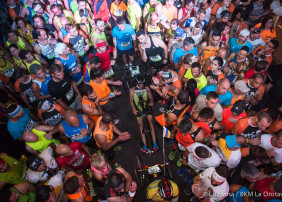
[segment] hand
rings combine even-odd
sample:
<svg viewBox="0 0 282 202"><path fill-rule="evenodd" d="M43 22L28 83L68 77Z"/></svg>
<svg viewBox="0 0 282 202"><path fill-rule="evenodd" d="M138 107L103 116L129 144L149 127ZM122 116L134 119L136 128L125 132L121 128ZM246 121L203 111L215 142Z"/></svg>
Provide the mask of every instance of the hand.
<svg viewBox="0 0 282 202"><path fill-rule="evenodd" d="M229 64L230 68L231 67L234 71L235 69L237 66L238 65L234 62L232 60Z"/></svg>
<svg viewBox="0 0 282 202"><path fill-rule="evenodd" d="M121 81L117 81L112 83L115 85L121 86L122 84L122 82Z"/></svg>
<svg viewBox="0 0 282 202"><path fill-rule="evenodd" d="M256 54L257 59L258 58L263 54L263 50L259 50Z"/></svg>
<svg viewBox="0 0 282 202"><path fill-rule="evenodd" d="M185 165L183 166L187 165L187 158L183 159L185 158L182 158L182 165Z"/></svg>
<svg viewBox="0 0 282 202"><path fill-rule="evenodd" d="M81 69L77 67L76 66L75 71L76 73L81 72Z"/></svg>
<svg viewBox="0 0 282 202"><path fill-rule="evenodd" d="M269 149L267 153L268 157L272 157L276 155L277 154L274 150L274 148L270 149Z"/></svg>
<svg viewBox="0 0 282 202"><path fill-rule="evenodd" d="M210 77L209 82L211 85L216 85L217 83L217 81L215 79L211 78Z"/></svg>
<svg viewBox="0 0 282 202"><path fill-rule="evenodd" d="M84 138L87 134L88 136L89 131L86 129L84 128L80 130L80 133Z"/></svg>
<svg viewBox="0 0 282 202"><path fill-rule="evenodd" d="M89 43L88 45L84 46L84 50L87 51L88 51L90 47Z"/></svg>
<svg viewBox="0 0 282 202"><path fill-rule="evenodd" d="M149 102L148 105L148 106L152 106L151 107L155 104L153 102Z"/></svg>
<svg viewBox="0 0 282 202"><path fill-rule="evenodd" d="M219 147L219 145L218 141L215 140L210 143L215 147Z"/></svg>
<svg viewBox="0 0 282 202"><path fill-rule="evenodd" d="M44 137L49 140L52 139L52 135L54 135L50 132L49 132L45 134Z"/></svg>
<svg viewBox="0 0 282 202"><path fill-rule="evenodd" d="M135 116L137 115L138 111L135 109L133 109L132 112Z"/></svg>
<svg viewBox="0 0 282 202"><path fill-rule="evenodd" d="M256 95L254 96L259 95L261 94L261 90L259 89L258 88L255 94Z"/></svg>
<svg viewBox="0 0 282 202"><path fill-rule="evenodd" d="M129 189L129 191L133 193L134 191L135 193L137 189L137 185L136 182L132 181L132 183Z"/></svg>
<svg viewBox="0 0 282 202"><path fill-rule="evenodd" d="M121 95L121 91L115 91L113 92L115 96L120 95Z"/></svg>
<svg viewBox="0 0 282 202"><path fill-rule="evenodd" d="M152 77L152 79L154 83L154 84L158 85L160 81L159 80L157 77Z"/></svg>
<svg viewBox="0 0 282 202"><path fill-rule="evenodd" d="M163 97L164 97L168 94L169 90L169 88L167 86L162 88Z"/></svg>
<svg viewBox="0 0 282 202"><path fill-rule="evenodd" d="M130 139L130 135L129 134L127 135L122 135L122 134L118 136L118 140L121 142L125 141L129 139Z"/></svg>
<svg viewBox="0 0 282 202"><path fill-rule="evenodd" d="M122 132L121 135L129 135L129 136L131 135L127 132Z"/></svg>
<svg viewBox="0 0 282 202"><path fill-rule="evenodd" d="M167 64L168 60L166 59L164 59L163 62L163 64Z"/></svg>
<svg viewBox="0 0 282 202"><path fill-rule="evenodd" d="M261 142L259 138L251 138L253 139L248 139L248 142L249 144L254 146L262 144L261 143Z"/></svg>
<svg viewBox="0 0 282 202"><path fill-rule="evenodd" d="M116 62L115 60L111 60L110 66L114 66Z"/></svg>
<svg viewBox="0 0 282 202"><path fill-rule="evenodd" d="M83 99L81 95L78 95L78 98L81 102Z"/></svg>

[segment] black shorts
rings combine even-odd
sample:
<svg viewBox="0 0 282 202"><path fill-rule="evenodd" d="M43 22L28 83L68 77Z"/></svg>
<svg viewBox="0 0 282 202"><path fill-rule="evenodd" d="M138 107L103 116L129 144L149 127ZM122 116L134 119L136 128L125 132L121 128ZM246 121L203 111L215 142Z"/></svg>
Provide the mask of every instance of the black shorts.
<svg viewBox="0 0 282 202"><path fill-rule="evenodd" d="M131 49L125 50L121 50L117 49L117 52L118 56L124 56L122 55L126 54L130 56L133 56L134 54L134 50L132 47Z"/></svg>
<svg viewBox="0 0 282 202"><path fill-rule="evenodd" d="M152 115L152 106L147 106L145 110L142 112L137 113L136 118L138 119L142 119L142 114L143 114L147 115L145 116Z"/></svg>

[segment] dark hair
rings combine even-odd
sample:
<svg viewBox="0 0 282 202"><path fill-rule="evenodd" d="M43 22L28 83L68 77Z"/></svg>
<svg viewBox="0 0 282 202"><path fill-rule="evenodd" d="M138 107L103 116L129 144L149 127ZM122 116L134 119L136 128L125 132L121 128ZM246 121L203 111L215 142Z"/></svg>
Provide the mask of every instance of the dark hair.
<svg viewBox="0 0 282 202"><path fill-rule="evenodd" d="M249 163L248 163L244 165L241 171L245 176L251 178L255 178L257 177L259 172L258 168L254 165Z"/></svg>
<svg viewBox="0 0 282 202"><path fill-rule="evenodd" d="M221 37L221 32L218 30L214 30L212 34L212 36L216 36L219 37L217 36Z"/></svg>
<svg viewBox="0 0 282 202"><path fill-rule="evenodd" d="M125 19L124 19L121 17L119 17L119 19L118 17L116 21L118 25L125 24L126 23Z"/></svg>
<svg viewBox="0 0 282 202"><path fill-rule="evenodd" d="M266 17L262 19L261 24L261 26L259 28L262 30L264 30L267 22L268 20L273 19L271 16L266 16ZM275 28L273 26L270 30L271 34L273 32Z"/></svg>
<svg viewBox="0 0 282 202"><path fill-rule="evenodd" d="M93 93L93 89L92 86L91 86L87 84L83 85L80 89L80 93L81 91L82 96L88 96L88 95Z"/></svg>
<svg viewBox="0 0 282 202"><path fill-rule="evenodd" d="M14 48L18 50L19 50L19 49L16 44L12 44L9 46L9 50L10 48Z"/></svg>
<svg viewBox="0 0 282 202"><path fill-rule="evenodd" d="M68 33L69 32L74 28L76 27L72 24L66 24L65 29Z"/></svg>
<svg viewBox="0 0 282 202"><path fill-rule="evenodd" d="M143 29L139 29L136 33L136 37L140 37L142 35L146 35L145 31Z"/></svg>
<svg viewBox="0 0 282 202"><path fill-rule="evenodd" d="M221 33L225 30L226 26L227 26L229 25L225 22L219 22L215 24L215 30L219 30Z"/></svg>
<svg viewBox="0 0 282 202"><path fill-rule="evenodd" d="M20 50L19 55L19 56L22 60L26 59L26 55L30 52L26 50Z"/></svg>
<svg viewBox="0 0 282 202"><path fill-rule="evenodd" d="M217 173L218 174L222 177L227 178L228 178L228 168L226 166L222 165L221 165L217 167L216 166L215 170Z"/></svg>
<svg viewBox="0 0 282 202"><path fill-rule="evenodd" d="M0 192L0 201L7 202L11 201L10 200L11 194L11 190L10 192L9 188L5 187L7 188L3 188Z"/></svg>
<svg viewBox="0 0 282 202"><path fill-rule="evenodd" d="M194 105L196 101L196 96L195 91L197 87L197 83L195 79L192 78L187 81L187 85L186 89L188 92L188 94L190 98L191 102L191 103L189 104Z"/></svg>
<svg viewBox="0 0 282 202"><path fill-rule="evenodd" d="M201 22L197 22L194 26L194 28L198 28L202 29L203 28L203 24Z"/></svg>
<svg viewBox="0 0 282 202"><path fill-rule="evenodd" d="M57 64L54 63L50 65L49 68L49 73L52 74L57 73L62 71L62 68Z"/></svg>
<svg viewBox="0 0 282 202"><path fill-rule="evenodd" d="M98 22L103 21L101 18L97 18L96 20L95 18L95 24L96 26Z"/></svg>
<svg viewBox="0 0 282 202"><path fill-rule="evenodd" d="M33 19L40 18L44 23L45 25L45 22L42 18L42 17L38 15L34 15L32 18L33 22L35 20Z"/></svg>
<svg viewBox="0 0 282 202"><path fill-rule="evenodd" d="M278 130L278 131L274 133L274 136L277 138L275 139L280 139L280 138L282 135L282 129Z"/></svg>
<svg viewBox="0 0 282 202"><path fill-rule="evenodd" d="M268 64L268 62L263 60L262 61L258 61L255 66L254 68L256 72L257 70L257 72L264 71L265 70Z"/></svg>
<svg viewBox="0 0 282 202"><path fill-rule="evenodd" d="M182 90L181 90L179 94L177 96L177 101L178 99L180 103L183 104L187 104L188 102L188 96L187 92L186 92Z"/></svg>
<svg viewBox="0 0 282 202"><path fill-rule="evenodd" d="M193 44L195 44L195 41L190 37L186 37L188 38L185 38L183 42L183 46L185 46L188 45L186 46Z"/></svg>
<svg viewBox="0 0 282 202"><path fill-rule="evenodd" d="M186 0L185 2L185 6L191 4L189 3L194 3L195 4L193 0Z"/></svg>
<svg viewBox="0 0 282 202"><path fill-rule="evenodd" d="M0 102L3 103L7 103L9 100L9 96L8 95L4 90L0 89Z"/></svg>
<svg viewBox="0 0 282 202"><path fill-rule="evenodd" d="M63 188L64 190L67 194L73 194L77 191L80 186L79 184L79 180L78 176L73 176L69 178L64 182Z"/></svg>
<svg viewBox="0 0 282 202"><path fill-rule="evenodd" d="M203 13L201 14L206 14L206 13L205 9L201 8L200 8L197 13L198 14Z"/></svg>
<svg viewBox="0 0 282 202"><path fill-rule="evenodd" d="M259 146L250 146L249 155L254 158L260 161L264 161L264 160L268 159L268 157L265 149Z"/></svg>
<svg viewBox="0 0 282 202"><path fill-rule="evenodd" d="M8 106L6 112L8 114L12 112L17 108L17 104L12 104Z"/></svg>
<svg viewBox="0 0 282 202"><path fill-rule="evenodd" d="M23 21L26 26L27 24L26 20L22 17L16 17L15 19L16 25L19 21Z"/></svg>
<svg viewBox="0 0 282 202"><path fill-rule="evenodd" d="M226 17L230 17L231 13L227 10L223 10L220 14L220 16L221 18Z"/></svg>
<svg viewBox="0 0 282 202"><path fill-rule="evenodd" d="M274 182L274 191L277 193L282 193L282 178L280 175L279 179Z"/></svg>
<svg viewBox="0 0 282 202"><path fill-rule="evenodd" d="M244 46L239 50L245 50L243 51L249 52L250 51L248 46Z"/></svg>
<svg viewBox="0 0 282 202"><path fill-rule="evenodd" d="M198 62L194 62L193 64L192 62L191 68L199 68L200 71L201 69L201 64Z"/></svg>
<svg viewBox="0 0 282 202"><path fill-rule="evenodd" d="M121 186L122 184L123 182L124 184L124 179L122 175L116 173L112 173L110 176L109 175L107 180L111 188L115 188Z"/></svg>
<svg viewBox="0 0 282 202"><path fill-rule="evenodd" d="M243 20L247 20L249 16L247 11L244 9L240 9L239 12L241 16L241 17Z"/></svg>
<svg viewBox="0 0 282 202"><path fill-rule="evenodd" d="M16 69L13 75L13 79L15 80L19 80L17 79L21 78L26 75L26 74L25 70L19 68L17 69Z"/></svg>
<svg viewBox="0 0 282 202"><path fill-rule="evenodd" d="M57 8L61 9L61 7L55 4L52 4L50 7L51 12L55 7L59 7Z"/></svg>
<svg viewBox="0 0 282 202"><path fill-rule="evenodd" d="M223 64L223 59L220 57L216 57L212 60L216 60L218 63L221 68Z"/></svg>
<svg viewBox="0 0 282 202"><path fill-rule="evenodd" d="M35 193L36 197L35 201L38 202L43 202L47 201L50 197L52 190L49 186L45 185L41 185L43 186L38 187Z"/></svg>
<svg viewBox="0 0 282 202"><path fill-rule="evenodd" d="M216 92L212 91L211 91L207 93L206 98L208 100L212 98L213 99L218 99L218 94Z"/></svg>
<svg viewBox="0 0 282 202"><path fill-rule="evenodd" d="M176 24L178 26L180 24L178 19L175 18L171 20L170 24Z"/></svg>
<svg viewBox="0 0 282 202"><path fill-rule="evenodd" d="M201 111L200 109L199 116L200 117L204 119L209 119L213 118L214 114L214 113L213 109L209 108L210 107L207 107L203 108Z"/></svg>
<svg viewBox="0 0 282 202"><path fill-rule="evenodd" d="M189 118L185 118L181 120L179 124L179 128L178 126L180 133L185 134L186 134L191 130L192 126L192 122Z"/></svg>
<svg viewBox="0 0 282 202"><path fill-rule="evenodd" d="M255 73L252 78L253 80L260 79L264 80L264 77L262 73Z"/></svg>
<svg viewBox="0 0 282 202"><path fill-rule="evenodd" d="M260 113L259 111L257 118L258 116L258 121L261 121L263 119L267 119L265 120L269 123L271 123L272 119L269 113L265 111L261 111Z"/></svg>
<svg viewBox="0 0 282 202"><path fill-rule="evenodd" d="M112 111L105 111L102 116L102 120L105 124L109 124L114 120L115 116L114 112Z"/></svg>
<svg viewBox="0 0 282 202"><path fill-rule="evenodd" d="M209 156L209 152L208 149L202 146L198 146L197 148L196 146L195 153L196 155L201 158L207 158Z"/></svg>
<svg viewBox="0 0 282 202"><path fill-rule="evenodd" d="M273 49L277 49L279 45L279 42L277 40L273 39L272 39L268 42L271 42L273 45L274 46Z"/></svg>
<svg viewBox="0 0 282 202"><path fill-rule="evenodd" d="M90 71L90 77L91 79L95 79L101 77L104 73L104 71L98 68L92 68Z"/></svg>
<svg viewBox="0 0 282 202"><path fill-rule="evenodd" d="M30 155L27 159L26 161L26 165L28 168L32 168L30 167L36 159L38 159L38 158L43 160L43 159L34 155Z"/></svg>
<svg viewBox="0 0 282 202"><path fill-rule="evenodd" d="M274 109L268 109L267 111L271 117L273 119L271 120L276 120L279 116L281 112L276 108Z"/></svg>
<svg viewBox="0 0 282 202"><path fill-rule="evenodd" d="M96 56L91 57L90 62L90 64L96 64L101 63L101 60L98 56L94 55Z"/></svg>

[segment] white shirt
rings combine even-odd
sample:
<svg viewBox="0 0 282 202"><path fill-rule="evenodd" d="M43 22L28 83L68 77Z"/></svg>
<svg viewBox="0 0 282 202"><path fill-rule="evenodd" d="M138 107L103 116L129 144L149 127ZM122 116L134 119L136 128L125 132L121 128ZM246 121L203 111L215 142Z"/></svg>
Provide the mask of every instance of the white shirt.
<svg viewBox="0 0 282 202"><path fill-rule="evenodd" d="M227 167L229 168L233 168L237 167L240 162L241 158L241 151L238 149L234 151L232 151L228 159L227 160L225 153L224 155L223 149L219 148L221 147L216 147L215 149L217 153L223 162L225 162Z"/></svg>
<svg viewBox="0 0 282 202"><path fill-rule="evenodd" d="M212 168L208 168L201 173L200 176L202 180L201 182L202 186L206 188L207 189L211 189L213 194L211 195L210 200L211 202L220 201L224 199L224 198L228 196L229 190L229 186L227 182L226 180L223 184L222 184L218 186L213 186L211 182L212 175L215 171L215 168L211 167Z"/></svg>
<svg viewBox="0 0 282 202"><path fill-rule="evenodd" d="M251 43L252 47L252 51L256 49L256 48L260 46L264 46L266 44L262 38L260 36L260 38L253 41L252 41L249 39L246 40Z"/></svg>
<svg viewBox="0 0 282 202"><path fill-rule="evenodd" d="M272 145L271 140L271 139L275 137L274 136L269 134L265 134L261 135L261 144L258 146L260 146L266 150L274 149L274 151L276 154L274 157L274 158L278 163L282 163L282 148L278 148Z"/></svg>
<svg viewBox="0 0 282 202"><path fill-rule="evenodd" d="M216 167L220 165L221 160L217 153L213 150L207 146L201 143L196 142L186 148L190 152L188 156L188 163L192 165L192 167L194 167L199 170L204 170L207 168L212 167ZM196 158L195 155L195 149L200 146L205 147L211 154L211 156L207 158L203 159Z"/></svg>
<svg viewBox="0 0 282 202"><path fill-rule="evenodd" d="M207 107L205 100L206 100L206 95L200 95L196 98L196 102L197 106L196 111L199 111L204 108ZM216 106L214 109L213 108L215 118L219 121L222 121L222 118L223 110L220 104L218 102Z"/></svg>

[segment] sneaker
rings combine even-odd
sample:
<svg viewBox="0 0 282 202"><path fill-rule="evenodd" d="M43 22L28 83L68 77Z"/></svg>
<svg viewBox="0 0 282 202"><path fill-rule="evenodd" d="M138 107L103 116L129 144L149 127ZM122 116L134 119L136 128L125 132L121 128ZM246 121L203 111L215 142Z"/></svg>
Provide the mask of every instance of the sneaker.
<svg viewBox="0 0 282 202"><path fill-rule="evenodd" d="M153 151L155 152L159 151L159 148L156 142L154 143L153 144Z"/></svg>
<svg viewBox="0 0 282 202"><path fill-rule="evenodd" d="M189 184L192 180L193 178L191 174L190 173L189 171L188 174L185 179L185 183Z"/></svg>
<svg viewBox="0 0 282 202"><path fill-rule="evenodd" d="M170 161L171 159L171 161L175 158L176 150L171 150L171 152L170 152L168 157Z"/></svg>
<svg viewBox="0 0 282 202"><path fill-rule="evenodd" d="M182 159L180 157L177 162L177 166L180 167L182 166Z"/></svg>
<svg viewBox="0 0 282 202"><path fill-rule="evenodd" d="M149 150L147 146L144 145L141 149L142 153L147 154L149 154Z"/></svg>
<svg viewBox="0 0 282 202"><path fill-rule="evenodd" d="M181 176L187 172L187 169L186 168L182 168L178 170L177 173L178 176Z"/></svg>

